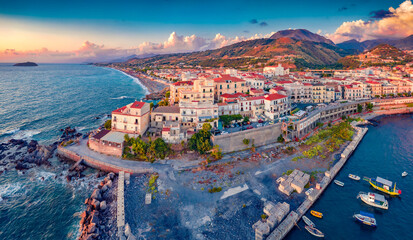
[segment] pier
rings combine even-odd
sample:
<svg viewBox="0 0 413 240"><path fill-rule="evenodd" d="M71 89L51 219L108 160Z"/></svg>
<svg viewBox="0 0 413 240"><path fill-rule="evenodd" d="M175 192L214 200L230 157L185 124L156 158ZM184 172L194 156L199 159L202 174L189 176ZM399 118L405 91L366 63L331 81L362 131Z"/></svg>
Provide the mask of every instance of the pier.
<svg viewBox="0 0 413 240"><path fill-rule="evenodd" d="M294 226L301 218L311 207L314 203L321 195L344 165L356 148L366 133L368 129L364 128L357 127L357 122L350 123L354 128L356 130L356 134L353 138L349 145L345 148L341 155L340 159L330 170L325 172L325 175L319 183L320 189L315 189L306 199L295 211L291 211L285 219L279 224L277 228L272 231L270 235L265 239L270 240L280 240L284 238Z"/></svg>
<svg viewBox="0 0 413 240"><path fill-rule="evenodd" d="M118 182L117 201L117 223L119 239L122 239L123 234L125 225L125 216L124 197L124 188L125 174L122 170L121 172L119 172Z"/></svg>

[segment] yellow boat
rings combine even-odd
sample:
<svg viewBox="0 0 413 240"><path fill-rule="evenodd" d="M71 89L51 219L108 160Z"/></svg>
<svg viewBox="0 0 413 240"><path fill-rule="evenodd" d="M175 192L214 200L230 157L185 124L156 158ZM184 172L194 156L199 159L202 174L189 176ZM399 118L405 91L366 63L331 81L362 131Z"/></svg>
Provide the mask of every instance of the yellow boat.
<svg viewBox="0 0 413 240"><path fill-rule="evenodd" d="M322 218L323 216L323 214L319 212L312 210L310 211L311 215L312 215L318 218Z"/></svg>
<svg viewBox="0 0 413 240"><path fill-rule="evenodd" d="M401 194L401 190L396 188L396 182L393 187L393 183L391 181L384 179L380 177L376 177L376 179L368 179L368 181L373 188L379 191L383 192L392 196L398 196Z"/></svg>

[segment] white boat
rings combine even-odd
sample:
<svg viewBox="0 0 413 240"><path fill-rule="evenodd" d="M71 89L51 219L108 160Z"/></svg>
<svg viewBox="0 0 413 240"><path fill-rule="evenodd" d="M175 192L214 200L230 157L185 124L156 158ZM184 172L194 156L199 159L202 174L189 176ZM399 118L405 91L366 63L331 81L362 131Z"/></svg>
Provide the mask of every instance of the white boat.
<svg viewBox="0 0 413 240"><path fill-rule="evenodd" d="M350 174L347 176L351 179L358 181L360 180L360 177L356 175L352 174Z"/></svg>
<svg viewBox="0 0 413 240"><path fill-rule="evenodd" d="M302 217L304 222L309 226L314 228L315 226L315 225L310 219L305 216Z"/></svg>
<svg viewBox="0 0 413 240"><path fill-rule="evenodd" d="M336 180L334 180L334 183L342 187L344 186L344 183L340 181Z"/></svg>
<svg viewBox="0 0 413 240"><path fill-rule="evenodd" d="M309 189L305 192L306 195L309 196L314 190L315 189L311 188Z"/></svg>
<svg viewBox="0 0 413 240"><path fill-rule="evenodd" d="M402 177L404 177L408 175L408 174L405 170L402 174Z"/></svg>
<svg viewBox="0 0 413 240"><path fill-rule="evenodd" d="M387 201L384 196L376 193L368 193L360 192L357 197L358 198L359 198L365 203L371 206L376 207L381 209L385 209L387 210L389 206Z"/></svg>
<svg viewBox="0 0 413 240"><path fill-rule="evenodd" d="M375 219L373 214L368 213L361 211L360 210L360 214L354 214L353 217L358 221L364 224L369 226L376 227L377 225L376 219Z"/></svg>
<svg viewBox="0 0 413 240"><path fill-rule="evenodd" d="M309 226L305 226L305 229L311 234L317 237L324 237L324 234L319 230L313 227Z"/></svg>

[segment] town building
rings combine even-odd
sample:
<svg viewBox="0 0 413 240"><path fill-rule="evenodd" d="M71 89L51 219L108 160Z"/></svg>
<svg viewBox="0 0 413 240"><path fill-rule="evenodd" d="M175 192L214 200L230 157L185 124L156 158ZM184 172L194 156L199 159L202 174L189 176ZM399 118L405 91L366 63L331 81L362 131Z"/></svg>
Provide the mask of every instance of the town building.
<svg viewBox="0 0 413 240"><path fill-rule="evenodd" d="M113 131L134 134L138 134L143 135L149 126L150 116L150 104L145 102L140 102L136 101L116 110L112 111L112 121L111 126Z"/></svg>
<svg viewBox="0 0 413 240"><path fill-rule="evenodd" d="M221 77L217 78L214 79L215 93L215 99L220 100L221 95L228 93L228 94L243 93L247 93L249 89L246 83L246 81L236 77L234 77L227 75L222 75Z"/></svg>
<svg viewBox="0 0 413 240"><path fill-rule="evenodd" d="M182 126L196 130L201 129L204 123L209 123L213 127L218 128L218 105L211 102L202 102L194 101L192 102L181 102L179 103L181 118L182 116Z"/></svg>
<svg viewBox="0 0 413 240"><path fill-rule="evenodd" d="M187 89L188 90L193 88L193 82L191 81L180 81L170 85L170 104L172 105L179 102L179 90Z"/></svg>
<svg viewBox="0 0 413 240"><path fill-rule="evenodd" d="M287 115L291 110L291 104L288 98L288 96L275 93L274 94L270 94L265 96L264 101L264 112L265 116L266 116L272 120L275 120L279 118Z"/></svg>

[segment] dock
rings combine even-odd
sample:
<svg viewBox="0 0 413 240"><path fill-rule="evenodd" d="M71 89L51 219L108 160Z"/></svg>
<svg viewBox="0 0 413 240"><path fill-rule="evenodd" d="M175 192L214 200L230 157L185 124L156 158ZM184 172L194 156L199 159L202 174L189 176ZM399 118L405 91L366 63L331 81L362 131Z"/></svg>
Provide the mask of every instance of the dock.
<svg viewBox="0 0 413 240"><path fill-rule="evenodd" d="M291 211L285 219L280 223L276 229L274 229L266 239L269 240L280 240L284 238L294 226L301 218L311 207L314 203L321 195L334 178L344 165L356 148L366 133L368 129L366 128L362 128L355 126L358 124L353 122L352 125L356 131L356 135L355 135L350 143L345 149L342 153L340 159L330 170L325 172L325 175L319 183L320 189L315 189L311 194L307 196L305 201L294 211Z"/></svg>

